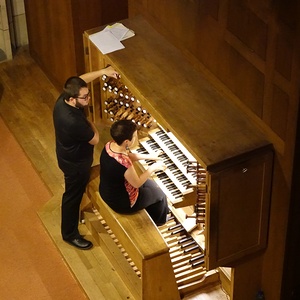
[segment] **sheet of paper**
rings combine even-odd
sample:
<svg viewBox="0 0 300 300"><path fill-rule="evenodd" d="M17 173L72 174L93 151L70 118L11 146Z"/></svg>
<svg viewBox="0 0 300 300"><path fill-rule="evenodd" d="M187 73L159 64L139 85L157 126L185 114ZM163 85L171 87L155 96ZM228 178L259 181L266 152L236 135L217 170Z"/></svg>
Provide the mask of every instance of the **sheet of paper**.
<svg viewBox="0 0 300 300"><path fill-rule="evenodd" d="M101 31L96 33L89 36L89 38L103 54L105 54L118 50L123 49L125 48L123 44L109 31Z"/></svg>
<svg viewBox="0 0 300 300"><path fill-rule="evenodd" d="M121 23L115 23L115 24L104 27L106 28L102 31L109 31L120 41L122 41L125 35L126 35L129 30L127 27L126 27Z"/></svg>
<svg viewBox="0 0 300 300"><path fill-rule="evenodd" d="M124 40L132 37L135 36L135 32L133 30L129 29L127 33L123 36L122 41Z"/></svg>

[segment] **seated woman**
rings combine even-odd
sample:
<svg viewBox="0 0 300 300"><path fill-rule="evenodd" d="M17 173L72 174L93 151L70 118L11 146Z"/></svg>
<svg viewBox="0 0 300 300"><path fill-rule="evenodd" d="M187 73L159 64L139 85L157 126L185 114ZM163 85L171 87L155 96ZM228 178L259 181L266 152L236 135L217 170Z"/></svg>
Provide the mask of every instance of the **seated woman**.
<svg viewBox="0 0 300 300"><path fill-rule="evenodd" d="M163 225L166 222L168 210L168 206L165 194L161 190L154 181L149 178L154 171L164 170L165 166L159 156L160 152L152 155L138 154L130 153L129 148L138 140L136 124L128 120L121 120L116 122L111 126L110 133L113 140L107 143L102 151L100 158L100 180L99 191L102 198L113 210L119 213L130 214L145 208L157 226ZM142 159L146 159L155 160L156 162L149 166L147 170L139 176L136 171L133 162Z"/></svg>

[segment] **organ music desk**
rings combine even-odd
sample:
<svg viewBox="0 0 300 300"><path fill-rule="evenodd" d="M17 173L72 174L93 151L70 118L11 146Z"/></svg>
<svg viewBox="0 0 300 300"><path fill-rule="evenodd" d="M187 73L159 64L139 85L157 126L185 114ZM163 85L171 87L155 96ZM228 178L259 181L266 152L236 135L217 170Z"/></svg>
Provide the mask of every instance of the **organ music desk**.
<svg viewBox="0 0 300 300"><path fill-rule="evenodd" d="M86 71L93 71L111 64L121 75L121 79L113 80L104 77L91 83L92 99L89 110L89 117L96 122L100 120L110 125L114 120L125 118L131 119L139 125L140 144L131 151L150 152L161 148L165 154L163 158L168 166L167 171L153 175L168 197L170 212L170 222L158 229L144 211L132 216L122 216L111 211L101 200L98 192L97 177L92 180L87 189L87 195L92 201L100 214L102 225L110 231L124 253L129 264L135 271L138 283L123 269L123 275L132 287L137 298L144 299L178 299L187 293L211 282L216 270L221 271L220 267L233 267L267 246L268 217L270 198L273 156L272 147L262 134L247 117L212 85L183 55L141 17L120 21L135 32L135 36L122 42L126 48L104 56L89 39L89 35L103 29L97 28L84 32ZM228 294L234 299L234 280L230 281ZM142 162L138 165L142 170L149 162ZM91 221L89 224L94 224L95 219L88 215ZM189 258L182 258L181 250Z"/></svg>

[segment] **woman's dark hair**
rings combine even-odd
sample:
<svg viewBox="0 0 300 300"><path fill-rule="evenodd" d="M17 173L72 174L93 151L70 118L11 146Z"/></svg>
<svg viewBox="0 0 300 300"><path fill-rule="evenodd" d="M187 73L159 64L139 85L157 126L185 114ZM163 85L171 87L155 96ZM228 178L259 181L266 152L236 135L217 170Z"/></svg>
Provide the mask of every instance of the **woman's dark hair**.
<svg viewBox="0 0 300 300"><path fill-rule="evenodd" d="M69 100L70 96L71 97L75 98L79 96L80 92L80 89L84 87L87 87L87 83L84 80L77 76L72 76L74 77L70 77L65 83L64 88L64 96L66 100Z"/></svg>
<svg viewBox="0 0 300 300"><path fill-rule="evenodd" d="M111 136L115 142L119 145L120 145L126 140L132 140L133 135L137 128L136 124L129 120L121 120L114 122L110 129L110 132Z"/></svg>

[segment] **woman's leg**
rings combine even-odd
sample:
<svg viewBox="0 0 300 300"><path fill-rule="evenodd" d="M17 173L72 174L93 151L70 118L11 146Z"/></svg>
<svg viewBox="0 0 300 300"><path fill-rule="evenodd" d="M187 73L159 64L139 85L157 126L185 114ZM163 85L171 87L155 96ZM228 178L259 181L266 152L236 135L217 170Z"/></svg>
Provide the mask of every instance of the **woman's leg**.
<svg viewBox="0 0 300 300"><path fill-rule="evenodd" d="M168 211L169 211L166 196L154 181L149 179L145 182L143 186L140 187L139 192L139 196L137 201L131 210L136 211L145 208L157 226L162 225L166 222Z"/></svg>

